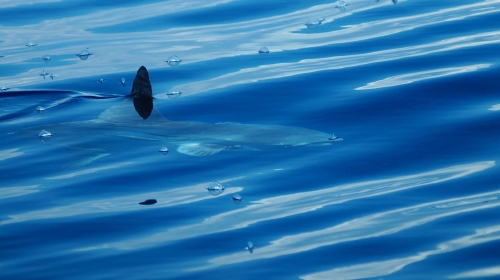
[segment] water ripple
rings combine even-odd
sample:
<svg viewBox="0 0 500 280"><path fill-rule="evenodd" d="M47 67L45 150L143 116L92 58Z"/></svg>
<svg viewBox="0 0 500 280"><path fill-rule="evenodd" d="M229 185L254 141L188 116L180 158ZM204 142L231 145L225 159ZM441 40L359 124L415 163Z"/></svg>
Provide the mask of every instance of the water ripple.
<svg viewBox="0 0 500 280"><path fill-rule="evenodd" d="M212 79L179 85L176 86L183 90L185 96L211 90L260 81L317 72L321 71L346 68L407 58L427 55L435 53L444 52L477 46L500 43L500 31L472 35L443 40L432 43L402 48L392 49L356 55L336 56L322 58L302 60L297 62L289 63L268 64L253 68L242 69L236 72L223 75ZM161 99L168 99L166 93L154 96ZM485 68L491 64L479 64L472 67ZM464 70L452 69L455 71L466 71Z"/></svg>
<svg viewBox="0 0 500 280"><path fill-rule="evenodd" d="M491 64L475 64L477 65L472 65L460 67L454 67L437 69L418 72L408 74L404 74L391 77L381 80L369 83L365 86L359 87L354 90L364 90L373 89L396 86L405 84L409 84L414 82L442 77L469 72L475 71L479 69L491 67Z"/></svg>
<svg viewBox="0 0 500 280"><path fill-rule="evenodd" d="M32 185L28 186L10 187L6 187L0 188L0 199L4 199L9 198L26 195L34 193L39 192L39 186L41 185Z"/></svg>
<svg viewBox="0 0 500 280"><path fill-rule="evenodd" d="M93 247L93 249L112 248L127 250L144 248L158 245L164 242L189 238L246 227L259 222L283 218L313 211L331 205L343 203L348 201L381 195L459 178L493 167L495 163L490 161L456 166L413 175L405 176L382 180L367 181L308 192L303 192L263 199L255 202L244 208L227 212L207 218L202 223L167 230L142 238L129 240ZM287 250L301 250L296 248ZM280 252L287 252L280 249Z"/></svg>
<svg viewBox="0 0 500 280"><path fill-rule="evenodd" d="M11 149L0 151L0 161L2 161L6 159L13 158L24 154L24 152L17 151L20 149L18 148L13 148L15 149Z"/></svg>
<svg viewBox="0 0 500 280"><path fill-rule="evenodd" d="M237 253L215 258L209 261L210 265L197 269L205 269L225 265L261 259L274 258L311 250L321 247L346 242L393 234L398 232L425 224L441 218L500 206L500 201L491 201L487 200L493 195L500 195L500 191L480 194L427 203L386 212L378 213L356 219L331 227L320 230L291 235L272 241L271 245L260 247L252 256L242 253ZM481 237L486 236L487 241L500 239L500 227L496 227L494 236L488 230L486 235L482 230L482 235L467 236L465 241L485 242ZM426 254L418 254L417 257L412 257L403 260L389 261L390 272L394 272L403 267L402 263L425 259ZM449 243L453 246L441 245L438 251L431 251L435 254L458 249L464 247L464 241L460 239ZM326 272L317 277L309 279L347 279L342 277L346 275L337 275L330 272ZM442 208L436 208L437 205L455 203L456 207ZM368 277L367 274L363 277L358 275L351 275L349 279ZM370 278L377 274L370 271ZM367 269L357 270L364 273ZM471 246L469 242L466 242L467 246Z"/></svg>
<svg viewBox="0 0 500 280"><path fill-rule="evenodd" d="M475 234L470 235L438 244L435 249L426 251L419 252L411 256L378 262L374 262L329 270L302 276L301 279L309 280L324 279L337 279L341 280L348 279L356 279L378 277L389 275L401 270L406 266L424 260L428 257L434 255L447 253L493 241L500 240L500 227L497 226L483 228L477 229ZM484 269L467 272L452 276L449 278L458 278L481 277L500 275L500 271L497 266L492 268ZM465 211L472 211L480 209L471 207ZM496 207L497 205L489 207Z"/></svg>
<svg viewBox="0 0 500 280"><path fill-rule="evenodd" d="M44 219L53 219L85 215L112 213L123 213L147 209L144 206L137 204L147 198L155 198L158 202L155 206L155 208L171 207L177 205L192 203L203 200L216 198L217 197L207 194L204 190L210 183L205 183L197 185L156 192L143 193L118 197L88 201L41 210L38 210L14 215L10 215L8 220L0 222L1 225ZM238 187L226 188L222 196L239 192L244 188ZM39 190L32 190L35 186L28 187L19 187L11 191L17 191L26 189L25 194L28 191L33 192ZM232 180L227 179L220 182L228 182ZM2 193L0 188L0 199Z"/></svg>
<svg viewBox="0 0 500 280"><path fill-rule="evenodd" d="M387 36L421 27L498 12L500 8L500 1L496 0L460 6L434 12L359 24L348 26L344 29L329 32L306 34L295 33L306 28L303 23L307 19L315 17L326 17L325 25L334 18L349 16L353 13L381 7L374 2L358 1L350 1L349 13L342 13L334 8L335 3L309 7L295 12L256 20L217 25L173 28L160 31L147 31L132 34L126 33L101 34L89 32L92 28L125 22L197 8L206 8L228 2L227 0L207 3L203 1L191 1L189 5L182 1L170 1L168 6L162 3L158 3L106 10L85 15L49 21L27 26L3 27L0 36L5 39L2 49L10 50L3 59L8 64L19 64L29 59L37 59L39 54L26 52L12 51L19 42L12 34L21 34L25 37L50 38L45 43L54 54L68 56L64 61L70 64L53 66L52 71L65 74L59 80L81 77L110 74L119 71L128 71L138 65L147 64L149 69L164 67L163 59L158 58L159 53L165 55L165 59L175 51L184 60L183 65L196 62L213 60L219 58L254 54L261 46L266 46L276 52L360 41ZM0 84L8 82L11 86L24 86L42 83L38 76L39 69L31 69L14 76L6 75L0 78ZM75 50L67 46L68 36L73 40L72 46L93 46L94 60L98 61L99 67L89 61L82 63L74 56ZM157 46L169 46L164 49ZM324 15L328 9L328 16Z"/></svg>

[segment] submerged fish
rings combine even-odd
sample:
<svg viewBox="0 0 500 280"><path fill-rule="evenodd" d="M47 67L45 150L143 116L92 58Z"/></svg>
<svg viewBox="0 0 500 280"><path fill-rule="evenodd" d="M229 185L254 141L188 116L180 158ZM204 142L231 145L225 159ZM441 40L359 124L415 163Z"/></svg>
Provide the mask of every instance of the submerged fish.
<svg viewBox="0 0 500 280"><path fill-rule="evenodd" d="M88 135L123 137L144 140L154 140L171 143L176 146L179 153L192 156L207 156L230 150L257 150L260 145L277 146L304 146L308 145L317 146L329 145L336 141L339 141L338 137L326 133L304 128L288 126L232 123L210 123L186 121L170 121L163 117L160 112L153 107L153 101L152 88L147 70L143 65L138 71L133 83L131 94L118 104L111 107L100 114L97 119L85 121L63 123L34 128L30 128L11 133L19 135L31 131L38 132L42 129L51 131L58 140L57 143L66 143L74 148L74 145L78 146L78 141L83 142L82 138L88 139ZM105 145L104 141L94 141L91 150L100 154L96 159L108 154L106 148L99 148Z"/></svg>

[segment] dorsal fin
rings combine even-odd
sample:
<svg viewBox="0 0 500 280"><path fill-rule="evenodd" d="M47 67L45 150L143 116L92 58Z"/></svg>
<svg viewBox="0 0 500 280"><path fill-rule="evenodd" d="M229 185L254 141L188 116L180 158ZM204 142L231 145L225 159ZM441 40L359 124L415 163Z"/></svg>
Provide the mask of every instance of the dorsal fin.
<svg viewBox="0 0 500 280"><path fill-rule="evenodd" d="M150 115L153 109L153 103L152 88L149 77L149 74L147 70L143 65L138 69L135 79L134 77L133 85L130 96L134 98L133 100L134 106L137 112L143 119L147 119Z"/></svg>
<svg viewBox="0 0 500 280"><path fill-rule="evenodd" d="M155 125L168 122L153 106L152 88L147 69L142 65L138 70L135 78L130 96L120 103L111 107L100 114L97 120L100 121L129 126L139 125L143 126L148 125Z"/></svg>
<svg viewBox="0 0 500 280"><path fill-rule="evenodd" d="M147 70L144 66L141 66L138 70L135 78L133 82L133 85L130 96L134 97L135 98L139 97L140 98L153 98L152 92L152 88L149 77L149 74Z"/></svg>

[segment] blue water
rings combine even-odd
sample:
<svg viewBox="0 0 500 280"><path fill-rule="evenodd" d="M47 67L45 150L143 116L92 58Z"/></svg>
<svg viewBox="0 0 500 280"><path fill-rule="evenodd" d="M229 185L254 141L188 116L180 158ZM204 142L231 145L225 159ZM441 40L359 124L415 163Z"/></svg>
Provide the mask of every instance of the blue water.
<svg viewBox="0 0 500 280"><path fill-rule="evenodd" d="M345 11L337 9L335 1L219 0L123 1L111 4L104 1L17 1L0 1L0 87L9 88L0 92L0 271L1 279L500 279L500 177L497 162L500 158L500 55L500 0L402 0L395 4L389 0L350 0ZM266 133L242 143L223 142L233 148L207 156L192 156L181 152L178 135L157 135L161 129L146 125L130 128L127 120L137 116L130 103L129 115L119 115L104 122L93 122L127 101L136 72L142 64L148 69L153 89L154 107L169 121L216 123L236 135L250 123L258 128L286 126L291 136L298 127L340 136L344 141L322 144L295 145L262 144L270 135ZM226 188L222 194L214 196L205 189L216 180ZM202 128L188 141L213 144ZM178 66L169 66L165 61L174 54L183 60ZM54 133L49 141L41 141L37 134L44 129ZM322 17L324 21L315 28L306 28L306 21ZM86 48L93 54L83 61L75 55ZM183 92L175 100L166 95L173 87ZM238 205L231 200L236 193L244 198ZM147 199L157 199L155 205L139 205ZM249 240L255 245L252 253L245 249ZM169 154L158 153L159 148L168 146ZM270 54L257 53L264 46L270 49ZM48 63L40 59L46 54L53 58ZM41 76L43 69L55 77ZM38 45L26 47L30 40Z"/></svg>

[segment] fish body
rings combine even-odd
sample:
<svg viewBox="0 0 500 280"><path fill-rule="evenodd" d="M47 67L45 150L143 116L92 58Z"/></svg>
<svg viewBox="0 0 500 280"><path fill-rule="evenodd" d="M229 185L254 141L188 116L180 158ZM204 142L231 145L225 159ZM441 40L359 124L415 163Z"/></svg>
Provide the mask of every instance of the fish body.
<svg viewBox="0 0 500 280"><path fill-rule="evenodd" d="M204 156L213 155L226 150L257 150L256 146L291 146L328 145L341 139L337 136L318 131L299 127L274 125L228 123L211 123L187 121L169 121L153 105L152 88L146 68L142 66L138 71L133 83L132 93L120 102L101 113L97 119L84 121L62 123L26 129L11 134L21 134L36 135L42 130L50 132L53 140L62 139L58 142L74 145L89 135L132 138L142 140L169 142L177 146L177 152L192 156ZM99 141L93 141L92 151L105 151L106 149L100 148Z"/></svg>

